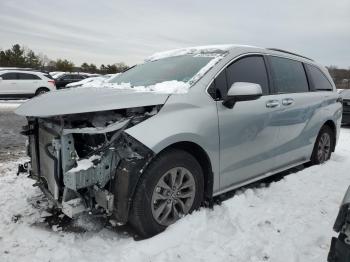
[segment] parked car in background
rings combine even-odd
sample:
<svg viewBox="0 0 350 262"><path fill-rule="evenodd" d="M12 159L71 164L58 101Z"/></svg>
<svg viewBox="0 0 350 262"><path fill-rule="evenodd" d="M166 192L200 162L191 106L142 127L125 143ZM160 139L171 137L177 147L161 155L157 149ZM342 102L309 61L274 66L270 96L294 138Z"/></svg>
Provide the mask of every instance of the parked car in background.
<svg viewBox="0 0 350 262"><path fill-rule="evenodd" d="M344 89L340 94L341 98L342 96L343 104L343 110L342 123L345 124L350 124L350 89Z"/></svg>
<svg viewBox="0 0 350 262"><path fill-rule="evenodd" d="M83 212L104 215L119 224L130 223L141 237L149 237L162 231L168 226L205 203L210 204L215 196L304 163L320 164L328 160L335 148L340 132L342 106L335 86L327 70L319 64L308 58L282 50L233 45L196 47L174 50L153 55L142 64L133 67L110 80L107 88L74 88L45 95L20 106L15 113L28 117L28 124L22 133L29 136L28 151L30 155L29 172L31 177L37 180L36 185L70 217L76 216Z"/></svg>
<svg viewBox="0 0 350 262"><path fill-rule="evenodd" d="M335 232L339 234L337 238L335 237L332 238L331 245L328 257L328 262L350 262L350 187L349 187L344 197L342 202L333 228Z"/></svg>
<svg viewBox="0 0 350 262"><path fill-rule="evenodd" d="M87 74L69 73L58 73L53 76L57 89L61 89L66 87L66 85L71 83L80 81L89 77Z"/></svg>
<svg viewBox="0 0 350 262"><path fill-rule="evenodd" d="M14 70L0 70L0 97L12 98L16 98L31 97L50 91L56 90L55 82L50 75L45 73L36 71Z"/></svg>

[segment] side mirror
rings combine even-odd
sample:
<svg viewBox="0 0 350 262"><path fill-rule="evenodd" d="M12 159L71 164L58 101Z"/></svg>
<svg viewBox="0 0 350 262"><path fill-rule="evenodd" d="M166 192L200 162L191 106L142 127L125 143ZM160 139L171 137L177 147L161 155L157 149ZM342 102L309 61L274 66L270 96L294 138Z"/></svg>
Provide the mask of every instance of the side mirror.
<svg viewBox="0 0 350 262"><path fill-rule="evenodd" d="M234 106L236 102L242 101L246 101L255 100L261 97L262 95L262 90L260 85L255 83L243 82L234 82L228 91L227 95L223 102L223 105L230 109Z"/></svg>

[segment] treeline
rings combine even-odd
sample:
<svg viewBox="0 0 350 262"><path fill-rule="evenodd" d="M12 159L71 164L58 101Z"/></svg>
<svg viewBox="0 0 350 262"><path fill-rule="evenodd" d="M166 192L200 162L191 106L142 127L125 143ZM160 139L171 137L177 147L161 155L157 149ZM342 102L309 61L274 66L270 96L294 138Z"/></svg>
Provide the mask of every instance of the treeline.
<svg viewBox="0 0 350 262"><path fill-rule="evenodd" d="M97 73L104 74L108 74L117 73L125 71L128 67L125 63L121 62L113 64L109 64L105 65L103 64L99 67L92 63L86 63L86 62L79 66L76 66L73 62L66 59L62 59L52 60L45 55L41 53L38 54L30 49L22 47L18 44L14 44L11 48L4 50L0 50L0 67L13 67L28 68L46 71L55 71L78 72Z"/></svg>
<svg viewBox="0 0 350 262"><path fill-rule="evenodd" d="M350 69L340 69L335 66L331 66L329 67L328 68L329 72L333 79L337 87L337 88L344 89L350 89Z"/></svg>
<svg viewBox="0 0 350 262"><path fill-rule="evenodd" d="M45 55L41 53L38 54L30 49L22 47L17 43L7 50L0 50L0 67L12 67L29 68L47 71L56 71L81 72L107 74L117 73L125 71L128 67L125 63L121 62L113 64L102 65L98 67L94 64L85 62L78 66L77 66L71 61L64 59L51 60ZM328 69L338 89L339 88L350 88L350 69L340 69L335 66L330 66Z"/></svg>

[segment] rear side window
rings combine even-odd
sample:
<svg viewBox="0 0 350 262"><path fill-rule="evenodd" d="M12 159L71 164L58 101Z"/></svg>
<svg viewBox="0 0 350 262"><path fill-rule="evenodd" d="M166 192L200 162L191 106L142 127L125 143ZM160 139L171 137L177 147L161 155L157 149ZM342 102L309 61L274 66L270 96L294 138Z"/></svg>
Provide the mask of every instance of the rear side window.
<svg viewBox="0 0 350 262"><path fill-rule="evenodd" d="M81 75L76 75L76 78L74 78L80 80L85 79L85 76Z"/></svg>
<svg viewBox="0 0 350 262"><path fill-rule="evenodd" d="M54 79L53 78L50 74L46 74L45 72L44 76L50 79Z"/></svg>
<svg viewBox="0 0 350 262"><path fill-rule="evenodd" d="M0 76L4 79L2 80L15 80L19 79L17 77L17 73L6 73Z"/></svg>
<svg viewBox="0 0 350 262"><path fill-rule="evenodd" d="M71 79L71 75L64 75L59 79L61 80L65 80L63 81L67 80L70 80Z"/></svg>
<svg viewBox="0 0 350 262"><path fill-rule="evenodd" d="M293 93L308 92L309 90L308 83L304 68L302 63L300 62L285 58L275 57L270 57L270 61L272 72L272 77L277 93Z"/></svg>
<svg viewBox="0 0 350 262"><path fill-rule="evenodd" d="M307 69L313 85L315 91L332 91L333 89L333 87L326 76L321 72L321 70L314 66L306 64L307 65L305 65Z"/></svg>
<svg viewBox="0 0 350 262"><path fill-rule="evenodd" d="M236 61L232 64L228 66L226 70L227 80L227 85L229 89L233 83L237 82L246 82L255 83L260 85L262 89L263 95L269 94L268 83L268 78L264 60L262 56L248 56L250 57L245 57Z"/></svg>
<svg viewBox="0 0 350 262"><path fill-rule="evenodd" d="M18 73L18 79L21 80L40 80L41 78L36 75L27 73Z"/></svg>

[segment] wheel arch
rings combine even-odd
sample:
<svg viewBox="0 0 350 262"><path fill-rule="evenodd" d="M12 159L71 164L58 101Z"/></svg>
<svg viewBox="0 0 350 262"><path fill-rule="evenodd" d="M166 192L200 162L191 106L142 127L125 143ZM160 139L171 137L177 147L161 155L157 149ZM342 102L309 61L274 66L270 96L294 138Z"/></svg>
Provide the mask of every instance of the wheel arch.
<svg viewBox="0 0 350 262"><path fill-rule="evenodd" d="M328 126L332 131L333 132L333 136L334 142L332 148L332 152L336 151L335 150L335 146L337 141L335 140L337 139L336 136L337 132L336 127L336 125L333 120L328 120L322 125L321 129L324 126Z"/></svg>
<svg viewBox="0 0 350 262"><path fill-rule="evenodd" d="M40 87L38 87L35 92L35 95L37 95L40 90L47 90L48 93L50 90L48 87L42 86Z"/></svg>
<svg viewBox="0 0 350 262"><path fill-rule="evenodd" d="M167 146L157 154L160 154L172 149L179 149L187 152L193 156L198 162L202 169L204 177L204 200L206 204L211 205L213 195L214 177L211 160L209 156L205 150L199 145L193 142L187 141L182 141L180 142L176 142Z"/></svg>

